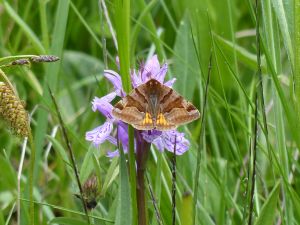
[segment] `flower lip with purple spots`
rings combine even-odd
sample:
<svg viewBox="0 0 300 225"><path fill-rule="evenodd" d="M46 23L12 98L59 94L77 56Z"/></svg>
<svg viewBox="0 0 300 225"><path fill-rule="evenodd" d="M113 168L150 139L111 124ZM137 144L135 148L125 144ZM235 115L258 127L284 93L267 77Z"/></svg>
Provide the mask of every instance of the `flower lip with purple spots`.
<svg viewBox="0 0 300 225"><path fill-rule="evenodd" d="M104 70L104 75L113 85L115 91L101 98L95 97L92 103L93 112L97 110L106 117L106 122L102 125L86 133L86 140L91 142L96 146L101 145L104 141L108 141L117 146L116 137L112 136L113 130L113 125L117 125L118 137L125 153L128 151L128 125L121 121L115 119L112 115L113 107L110 102L117 96L121 97L125 97L126 95L122 85L121 76L116 72L112 70ZM165 131L158 131L154 130L150 131L141 131L144 140L155 145L160 152L166 150L174 153L175 143L176 138L176 147L175 151L176 155L181 155L188 150L190 144L188 140L184 137L184 133L181 133L175 130ZM142 65L138 71L132 70L131 73L131 80L133 88L145 83L151 79L155 79L160 82L169 87L172 87L176 79L174 78L164 83L164 80L169 66L166 63L160 66L157 55L153 55L144 65ZM119 155L118 149L114 151L109 151L107 154L108 157L114 157Z"/></svg>

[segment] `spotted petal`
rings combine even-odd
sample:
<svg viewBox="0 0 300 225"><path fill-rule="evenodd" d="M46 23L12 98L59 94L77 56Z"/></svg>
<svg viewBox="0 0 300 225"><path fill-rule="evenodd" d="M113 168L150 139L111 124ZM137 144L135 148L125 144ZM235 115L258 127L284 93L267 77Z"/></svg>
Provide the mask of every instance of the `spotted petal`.
<svg viewBox="0 0 300 225"><path fill-rule="evenodd" d="M165 149L171 152L174 152L175 142L175 136L176 138L176 147L175 151L176 155L181 155L188 150L190 144L188 140L184 137L184 133L181 133L175 130L173 130L164 132L163 133L160 138L162 138L162 139L164 143Z"/></svg>
<svg viewBox="0 0 300 225"><path fill-rule="evenodd" d="M142 133L143 139L150 143L151 143L156 139L160 137L162 133L162 131L153 130L151 131L143 131Z"/></svg>
<svg viewBox="0 0 300 225"><path fill-rule="evenodd" d="M111 133L113 128L113 124L111 122L107 121L102 125L98 127L93 130L86 133L86 140L93 142L94 145L97 146L107 140L110 139L110 133Z"/></svg>

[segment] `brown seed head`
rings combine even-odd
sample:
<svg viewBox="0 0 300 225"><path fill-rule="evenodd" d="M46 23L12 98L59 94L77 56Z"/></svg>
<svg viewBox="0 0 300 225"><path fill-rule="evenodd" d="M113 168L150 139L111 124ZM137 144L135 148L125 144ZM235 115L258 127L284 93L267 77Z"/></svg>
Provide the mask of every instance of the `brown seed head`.
<svg viewBox="0 0 300 225"><path fill-rule="evenodd" d="M52 55L41 55L37 56L34 56L29 59L34 63L49 62L54 62L59 60L59 57Z"/></svg>
<svg viewBox="0 0 300 225"><path fill-rule="evenodd" d="M13 132L18 135L24 137L28 137L29 133L30 133L29 118L24 106L20 100L15 94L11 88L6 83L2 82L0 82L0 118L2 117L3 120L8 123Z"/></svg>
<svg viewBox="0 0 300 225"><path fill-rule="evenodd" d="M87 208L90 210L96 207L98 198L99 197L99 193L98 180L96 176L94 175L93 175L84 183L83 188L83 192L85 200L86 198Z"/></svg>

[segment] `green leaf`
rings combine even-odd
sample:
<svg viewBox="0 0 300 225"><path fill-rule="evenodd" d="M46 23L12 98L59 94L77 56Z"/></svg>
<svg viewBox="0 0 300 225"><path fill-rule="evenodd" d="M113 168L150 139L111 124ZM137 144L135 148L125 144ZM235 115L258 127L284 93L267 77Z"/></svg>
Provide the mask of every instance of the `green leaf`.
<svg viewBox="0 0 300 225"><path fill-rule="evenodd" d="M5 2L4 0L3 4L7 12L10 16L20 27L23 31L27 37L32 43L36 50L38 54L45 54L45 50L42 44L36 35L32 30L23 20L15 11L6 0Z"/></svg>
<svg viewBox="0 0 300 225"><path fill-rule="evenodd" d="M6 172L2 172L0 178L0 190L6 189L10 190L16 188L17 186L17 176L9 161L5 158L1 156L0 159L0 171L4 171Z"/></svg>
<svg viewBox="0 0 300 225"><path fill-rule="evenodd" d="M70 165L71 165L69 161L68 155L67 155L66 151L59 141L57 141L54 137L47 135L47 137L51 143L52 143L55 150L57 151L64 161Z"/></svg>
<svg viewBox="0 0 300 225"><path fill-rule="evenodd" d="M106 175L104 182L102 192L102 194L103 196L108 188L116 178L119 173L118 159L116 158L114 158L111 163Z"/></svg>
<svg viewBox="0 0 300 225"><path fill-rule="evenodd" d="M66 71L70 74L75 72L78 76L82 76L87 77L85 76L90 75L95 81L93 74L102 73L103 69L104 71L104 66L102 62L98 59L97 58L81 52L77 51L65 50L63 56L64 62L62 66Z"/></svg>
<svg viewBox="0 0 300 225"><path fill-rule="evenodd" d="M66 26L68 18L69 6L69 0L59 0L57 4L55 21L55 25L52 33L51 34L52 40L51 45L51 49L47 53L55 55L61 58L63 52L64 40L66 33ZM39 177L38 174L42 171L39 168L39 164L41 161L41 156L43 152L44 139L46 135L48 123L48 112L44 110L38 110L37 115L37 125L35 129L34 140L36 148L35 173L35 177ZM45 102L49 103L51 100L47 87L49 85L54 93L56 92L56 89L60 66L60 63L53 63L47 64L43 85L43 91L44 89L43 96L41 102Z"/></svg>
<svg viewBox="0 0 300 225"><path fill-rule="evenodd" d="M197 79L199 76L199 71L200 69L198 64L197 57L193 43L189 23L186 15L183 21L182 21L178 31L178 36L177 34L174 50L174 75L177 80L175 84L175 89L185 97L191 101L197 83Z"/></svg>
<svg viewBox="0 0 300 225"><path fill-rule="evenodd" d="M68 225L72 224L73 225L85 225L89 224L85 221L80 219L65 217L57 217L53 219L49 222L49 224L53 224Z"/></svg>
<svg viewBox="0 0 300 225"><path fill-rule="evenodd" d="M294 207L295 215L296 218L294 218L298 221L300 221L300 198L297 192L291 187L290 186L290 191L291 199L293 203Z"/></svg>
<svg viewBox="0 0 300 225"><path fill-rule="evenodd" d="M274 220L276 215L277 204L279 197L280 186L280 182L278 182L275 186L271 193L269 194L268 198L264 204L258 217L256 220L255 225L266 225L270 224L270 225L274 224Z"/></svg>
<svg viewBox="0 0 300 225"><path fill-rule="evenodd" d="M65 149L63 147L60 142L59 142L54 138L48 135L47 136L47 137L51 142L53 145L54 149L61 157L66 164L67 166L67 170L73 181L74 180L75 182L74 172L73 174L73 169L70 162L67 154Z"/></svg>
<svg viewBox="0 0 300 225"><path fill-rule="evenodd" d="M96 155L94 153L92 157L93 161L93 164L96 175L98 179L98 186L100 190L102 190L101 175L101 170L99 162Z"/></svg>
<svg viewBox="0 0 300 225"><path fill-rule="evenodd" d="M275 12L279 25L281 32L283 38L282 39L287 52L289 57L290 62L293 68L294 60L294 55L292 43L291 34L289 30L289 28L286 14L282 0L274 0L272 1L271 1L273 5L273 8ZM292 9L289 13L293 12Z"/></svg>
<svg viewBox="0 0 300 225"><path fill-rule="evenodd" d="M93 169L93 164L91 162L94 149L93 147L90 147L89 150L85 156L82 164L80 170L79 175L81 182L83 182L88 178L91 173Z"/></svg>
<svg viewBox="0 0 300 225"><path fill-rule="evenodd" d="M180 216L181 223L187 225L192 225L193 223L193 199L191 194L187 192L183 194L182 199L181 208L179 212Z"/></svg>
<svg viewBox="0 0 300 225"><path fill-rule="evenodd" d="M244 48L238 45L233 43L230 41L223 38L218 35L215 34L214 36L217 43L228 55L233 55L233 54L235 51L238 59L238 60L250 68L254 70L258 69L257 68L257 55L250 52ZM263 60L262 65L262 71L265 72L267 71L266 66L265 60Z"/></svg>
<svg viewBox="0 0 300 225"><path fill-rule="evenodd" d="M3 213L4 212L0 211L0 224L5 224Z"/></svg>
<svg viewBox="0 0 300 225"><path fill-rule="evenodd" d="M119 203L117 211L116 223L117 225L132 224L131 204L131 200L130 196L131 192L130 193L129 179L125 158L125 156L122 150L120 152L120 171L119 184L120 182L119 189Z"/></svg>

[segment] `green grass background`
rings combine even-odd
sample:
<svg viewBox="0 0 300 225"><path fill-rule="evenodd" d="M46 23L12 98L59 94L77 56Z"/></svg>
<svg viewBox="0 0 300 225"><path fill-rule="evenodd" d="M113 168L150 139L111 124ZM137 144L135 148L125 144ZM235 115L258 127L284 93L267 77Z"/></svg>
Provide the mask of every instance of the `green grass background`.
<svg viewBox="0 0 300 225"><path fill-rule="evenodd" d="M212 66L203 131L201 134L201 120L179 128L191 142L190 150L177 158L177 189L176 224L186 225L193 224L193 208L196 201L195 224L248 224L250 214L255 224L300 224L299 161L300 131L299 127L300 71L300 7L299 0L267 0L259 1L262 83L264 99L264 105L260 104L262 100L257 61L255 2L250 0L222 0L216 1L200 0L136 0L130 2L130 11L122 7L122 1L104 1L119 43L119 53L116 48L107 21L97 0L29 0L25 1L11 0L0 0L0 57L31 54L54 54L62 59L57 63L6 68L5 72L16 88L21 99L25 101L27 110L34 113L31 124L36 148L34 191L37 224L87 224L81 202L73 195L79 193L68 157L66 146L60 129L53 133L59 125L57 116L46 88L49 83L59 105L79 168L81 181L85 181L91 173L96 173L101 182L101 195L97 207L91 212L93 224L111 224L111 220L121 224L129 224L132 212L130 198L123 198L131 184L127 173L119 173L119 168L126 171L126 165L117 159L109 160L106 156L106 152L115 148L106 142L97 149L84 140L85 132L103 123L105 118L91 110L91 101L94 96L102 96L112 90L112 85L103 78L103 69L108 68L118 70L114 58L119 54L121 59L121 74L126 73L126 67L137 68L142 61L157 53L161 62L169 62L168 78L178 78L174 88L203 111L204 93L210 55L212 56ZM13 136L5 125L0 125L0 224L16 224L17 170L20 161L21 139ZM172 213L171 192L171 163L172 155L166 152L162 154L153 148L147 166L146 174L150 182L147 186L147 207L149 224L158 224L148 187L153 191L163 224L171 224ZM30 151L28 146L22 178L22 198L28 199L27 191ZM29 224L29 203L22 199L22 224ZM253 164L254 148L256 152L254 192L251 196ZM258 91L258 117L255 117L255 95ZM196 180L195 171L200 170L198 190L194 188ZM254 123L258 122L258 133L254 129ZM124 77L126 91L130 88ZM249 206L253 197L254 208ZM252 142L257 134L257 143Z"/></svg>

